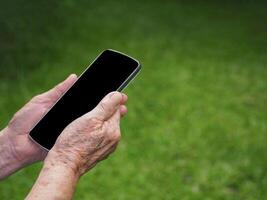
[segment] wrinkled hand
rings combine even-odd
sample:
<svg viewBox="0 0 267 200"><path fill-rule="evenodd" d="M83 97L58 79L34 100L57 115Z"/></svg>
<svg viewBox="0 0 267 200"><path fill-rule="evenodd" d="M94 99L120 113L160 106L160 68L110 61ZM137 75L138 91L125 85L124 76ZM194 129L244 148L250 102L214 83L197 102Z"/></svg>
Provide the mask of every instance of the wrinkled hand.
<svg viewBox="0 0 267 200"><path fill-rule="evenodd" d="M77 79L77 75L71 75L64 81L47 92L36 96L29 101L22 109L17 112L9 123L7 128L5 130L7 133L10 144L12 149L13 155L19 162L23 162L24 165L30 164L34 162L42 160L46 157L47 153L46 151L42 149L37 145L29 139L28 135L30 131L34 126L43 116L57 101L73 84Z"/></svg>
<svg viewBox="0 0 267 200"><path fill-rule="evenodd" d="M113 92L104 97L103 99L93 110L74 121L66 127L57 140L54 146L50 151L45 161L53 166L58 165L64 165L68 168L72 168L77 175L80 176L96 165L100 161L106 158L111 153L114 151L120 139L120 119L127 111L125 104L127 100L127 95L117 92Z"/></svg>

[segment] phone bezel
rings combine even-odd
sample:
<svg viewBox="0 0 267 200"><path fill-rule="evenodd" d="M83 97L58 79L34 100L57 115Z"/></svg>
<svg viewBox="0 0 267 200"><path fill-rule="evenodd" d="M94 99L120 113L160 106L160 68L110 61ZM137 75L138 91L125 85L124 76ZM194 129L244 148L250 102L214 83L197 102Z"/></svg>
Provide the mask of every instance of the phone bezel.
<svg viewBox="0 0 267 200"><path fill-rule="evenodd" d="M29 132L28 136L32 142L33 141L36 144L43 149L47 151L51 151L36 141L30 134L31 132L34 128L46 115L57 103L65 94L65 93L69 91L72 87L79 79L91 66L105 51L111 51L125 56L135 61L138 65L136 68L129 76L120 86L116 91L118 91L120 92L127 87L130 83L137 75L140 71L141 69L141 65L139 61L132 57L124 53L120 52L116 50L111 49L107 49L103 51L88 65L88 66L80 75L70 88L65 92L62 95L53 105L47 112L45 112L41 119L35 124Z"/></svg>

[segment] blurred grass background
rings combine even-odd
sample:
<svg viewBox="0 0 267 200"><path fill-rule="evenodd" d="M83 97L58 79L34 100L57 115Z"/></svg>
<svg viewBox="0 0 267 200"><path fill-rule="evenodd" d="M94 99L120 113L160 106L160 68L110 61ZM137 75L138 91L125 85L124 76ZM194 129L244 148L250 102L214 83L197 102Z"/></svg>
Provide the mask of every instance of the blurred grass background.
<svg viewBox="0 0 267 200"><path fill-rule="evenodd" d="M17 110L33 96L52 87L72 72L80 74L91 61L104 49L111 48L127 53L140 60L143 66L141 73L125 91L129 95L128 114L121 124L123 135L121 143L115 154L84 176L77 187L75 199L189 199L267 199L267 71L267 1L259 1L143 1L94 1L72 0L56 1L48 0L32 1L13 0L1 2L0 13L0 125L2 129ZM0 199L23 199L29 191L41 168L40 163L22 170L0 183Z"/></svg>

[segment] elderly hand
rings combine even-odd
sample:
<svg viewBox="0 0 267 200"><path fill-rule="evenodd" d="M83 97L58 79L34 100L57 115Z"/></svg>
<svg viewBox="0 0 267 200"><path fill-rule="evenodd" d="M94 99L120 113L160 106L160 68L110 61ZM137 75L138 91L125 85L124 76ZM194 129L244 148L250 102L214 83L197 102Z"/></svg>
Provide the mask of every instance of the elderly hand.
<svg viewBox="0 0 267 200"><path fill-rule="evenodd" d="M99 162L107 157L111 153L114 151L120 139L120 119L127 111L125 104L127 100L127 96L118 92L112 92L105 97L92 111L82 116L74 121L66 127L58 138L55 144L46 157L43 168L31 191L26 198L27 200L36 199L64 199L68 200L72 198L74 191L80 177Z"/></svg>
<svg viewBox="0 0 267 200"><path fill-rule="evenodd" d="M54 146L50 151L45 161L46 165L61 165L71 169L79 176L80 176L96 165L100 161L106 158L109 154L113 152L117 145L120 139L120 119L127 111L125 104L127 100L127 95L117 92L113 92L104 97L103 100L93 110L74 121L68 126L66 127L57 140Z"/></svg>
<svg viewBox="0 0 267 200"><path fill-rule="evenodd" d="M7 126L0 135L0 151L5 154L0 156L0 179L1 179L9 175L19 169L34 162L42 160L47 156L47 152L41 148L29 139L28 135L30 131L34 126L43 116L54 104L73 84L77 79L77 75L70 75L66 80L47 92L36 96L25 105L22 109L17 112Z"/></svg>

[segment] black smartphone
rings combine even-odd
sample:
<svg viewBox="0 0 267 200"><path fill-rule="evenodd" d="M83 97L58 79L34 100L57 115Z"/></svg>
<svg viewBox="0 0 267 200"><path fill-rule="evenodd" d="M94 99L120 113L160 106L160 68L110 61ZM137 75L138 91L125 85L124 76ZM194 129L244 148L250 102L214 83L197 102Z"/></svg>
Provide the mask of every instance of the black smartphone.
<svg viewBox="0 0 267 200"><path fill-rule="evenodd" d="M127 85L137 74L141 68L140 63L135 59L125 54L110 49L102 52L89 66L80 76L76 82L73 85L43 117L30 132L29 137L48 151L52 148L63 129L74 120L93 109L100 101L104 96L113 91L122 91Z"/></svg>

